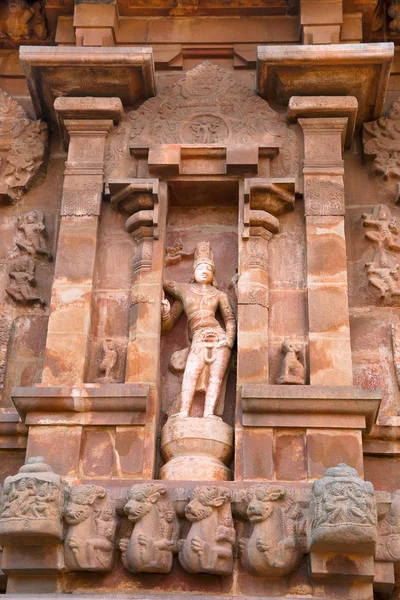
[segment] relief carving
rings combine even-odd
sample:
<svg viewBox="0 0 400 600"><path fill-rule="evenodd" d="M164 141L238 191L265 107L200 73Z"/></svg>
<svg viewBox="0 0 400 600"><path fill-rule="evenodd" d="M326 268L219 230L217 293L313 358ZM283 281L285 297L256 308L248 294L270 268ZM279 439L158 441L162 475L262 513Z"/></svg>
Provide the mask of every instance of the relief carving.
<svg viewBox="0 0 400 600"><path fill-rule="evenodd" d="M185 518L192 523L186 539L179 541L179 561L184 570L190 573L207 573L219 575L227 575L232 572L233 562L233 556L232 547L235 542L235 532L231 510L231 494L228 488L214 486L210 487L203 487L194 488L193 498L185 508Z"/></svg>
<svg viewBox="0 0 400 600"><path fill-rule="evenodd" d="M26 256L24 256L12 262L10 266L9 275L9 282L5 291L17 304L26 305L32 305L37 303L44 307L46 306L46 301L33 290L37 284L35 277L35 265L34 261Z"/></svg>
<svg viewBox="0 0 400 600"><path fill-rule="evenodd" d="M134 573L170 573L173 565L173 554L178 551L179 526L172 502L167 499L167 489L163 484L148 484L134 485L129 491L128 496L129 500L123 508L129 519L135 524L130 538L124 538L120 540L119 546L122 553L122 561L126 569Z"/></svg>
<svg viewBox="0 0 400 600"><path fill-rule="evenodd" d="M290 511L284 509L283 500L285 496L285 491L283 487L274 485L258 485L249 489L247 493L247 516L252 525L251 536L247 539L241 539L239 543L241 560L246 569L255 574L266 577L280 577L286 575L296 569L300 564L303 554L302 544L300 542L300 524L294 503L289 507Z"/></svg>
<svg viewBox="0 0 400 600"><path fill-rule="evenodd" d="M390 209L385 204L378 204L369 215L368 213L362 213L363 225L367 230L364 236L375 244L375 252L372 260L366 263L368 279L370 284L379 290L381 298L390 301L393 296L400 296L400 291L398 283L400 263L396 262L395 255L400 253L400 243L397 237L399 233L396 220L392 217Z"/></svg>
<svg viewBox="0 0 400 600"><path fill-rule="evenodd" d="M301 361L301 349L302 351L301 344L286 340L282 344L282 354L284 355L281 374L277 380L277 384L305 385L305 371L303 363Z"/></svg>
<svg viewBox="0 0 400 600"><path fill-rule="evenodd" d="M311 521L309 545L311 550L321 550L329 552L342 551L349 552L374 553L377 539L377 513L373 485L359 478L356 470L343 463L326 470L322 479L313 483L311 510Z"/></svg>
<svg viewBox="0 0 400 600"><path fill-rule="evenodd" d="M56 542L63 539L62 509L64 498L64 486L60 477L54 473L49 465L45 463L43 457L30 457L25 465L21 467L17 475L5 478L0 506L0 543L12 543L19 540L30 544L48 542Z"/></svg>
<svg viewBox="0 0 400 600"><path fill-rule="evenodd" d="M363 135L364 153L374 159L372 170L374 174L383 176L386 181L391 177L396 178L400 178L400 100L397 100L390 109L386 117L382 117L369 123L365 123L363 129Z"/></svg>
<svg viewBox="0 0 400 600"><path fill-rule="evenodd" d="M6 367L7 361L7 356L13 321L12 317L5 311L0 311L0 394L4 387Z"/></svg>
<svg viewBox="0 0 400 600"><path fill-rule="evenodd" d="M51 260L53 259L52 253L48 250L46 240L46 229L44 216L42 212L38 210L34 210L27 213L18 218L17 229L17 236L15 240L15 244L17 248L21 253L25 252L34 257L42 257L44 256Z"/></svg>
<svg viewBox="0 0 400 600"><path fill-rule="evenodd" d="M249 88L237 83L231 73L207 61L188 72L181 80L160 90L155 97L146 101L139 109L129 112L121 123L111 133L107 142L106 171L108 175L115 173L120 178L123 171L126 177L131 176L132 167L128 155L129 144L138 149L156 144L199 144L250 145L262 147L279 147L279 154L271 160L271 177L286 177L299 174L299 151L296 137L286 124L285 120Z"/></svg>
<svg viewBox="0 0 400 600"><path fill-rule="evenodd" d="M0 195L7 196L12 203L18 201L26 190L33 184L44 162L48 144L47 125L40 121L31 121L26 113L20 105L4 91L0 89L0 139L1 145L0 158L4 159L0 161Z"/></svg>
<svg viewBox="0 0 400 600"><path fill-rule="evenodd" d="M47 24L44 9L44 3L40 1L29 3L25 0L8 0L8 4L5 22L1 24L0 37L5 37L15 41L28 40L34 37L44 41L47 37Z"/></svg>
<svg viewBox="0 0 400 600"><path fill-rule="evenodd" d="M381 561L385 561L396 562L400 561L400 490L395 490L392 494L390 508L385 518L380 521L378 527L378 542L376 556L376 560Z"/></svg>
<svg viewBox="0 0 400 600"><path fill-rule="evenodd" d="M111 339L107 339L103 341L103 356L101 361L99 367L100 372L105 374L102 377L95 380L96 382L107 383L117 383L119 380L113 376L118 368L119 355L118 344Z"/></svg>
<svg viewBox="0 0 400 600"><path fill-rule="evenodd" d="M69 488L64 509L64 518L68 528L64 543L65 561L66 567L72 571L88 570L93 571L110 571L114 565L115 545L115 538L117 525L114 508L108 497L106 490L102 487L94 485L82 485Z"/></svg>
<svg viewBox="0 0 400 600"><path fill-rule="evenodd" d="M391 324L391 338L392 342L393 358L396 377L397 383L400 389L400 324Z"/></svg>
<svg viewBox="0 0 400 600"><path fill-rule="evenodd" d="M172 307L167 299L162 301L162 334L168 333L185 311L188 321L189 338L191 342L190 348L182 350L171 358L171 363L177 372L184 370L179 413L179 417L189 417L190 411L196 390L205 390L204 417L213 417L217 411L217 403L224 404L221 392L230 361L231 351L236 335L236 321L227 294L216 289L214 260L210 245L206 242L201 242L196 246L193 269L193 283L164 282L164 290L176 299ZM217 310L221 313L225 326L224 330L215 317Z"/></svg>

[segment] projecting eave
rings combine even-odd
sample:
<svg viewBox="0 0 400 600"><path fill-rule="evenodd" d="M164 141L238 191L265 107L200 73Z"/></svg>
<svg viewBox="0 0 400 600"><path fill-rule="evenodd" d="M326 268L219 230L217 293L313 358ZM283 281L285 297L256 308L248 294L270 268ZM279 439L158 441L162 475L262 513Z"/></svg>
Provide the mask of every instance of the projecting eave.
<svg viewBox="0 0 400 600"><path fill-rule="evenodd" d="M23 66L37 118L44 118L56 129L56 116L53 104L56 98L60 96L83 97L119 97L125 106L136 107L155 94L155 76L152 47L49 47L26 46L20 48L20 59Z"/></svg>
<svg viewBox="0 0 400 600"><path fill-rule="evenodd" d="M382 114L394 52L394 44L390 43L352 44L269 46L259 46L257 52L257 85L259 95L269 102L275 102L286 106L292 96L354 96L358 102L357 124L379 118Z"/></svg>

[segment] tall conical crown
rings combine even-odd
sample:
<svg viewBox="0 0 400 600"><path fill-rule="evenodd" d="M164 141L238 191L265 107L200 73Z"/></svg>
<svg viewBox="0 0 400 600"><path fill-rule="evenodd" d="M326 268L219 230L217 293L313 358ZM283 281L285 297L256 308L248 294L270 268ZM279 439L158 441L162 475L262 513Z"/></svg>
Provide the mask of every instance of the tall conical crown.
<svg viewBox="0 0 400 600"><path fill-rule="evenodd" d="M201 241L203 242L198 243L195 250L194 257L194 263L193 268L195 269L200 264L209 264L215 272L215 266L213 257L213 253L209 242Z"/></svg>

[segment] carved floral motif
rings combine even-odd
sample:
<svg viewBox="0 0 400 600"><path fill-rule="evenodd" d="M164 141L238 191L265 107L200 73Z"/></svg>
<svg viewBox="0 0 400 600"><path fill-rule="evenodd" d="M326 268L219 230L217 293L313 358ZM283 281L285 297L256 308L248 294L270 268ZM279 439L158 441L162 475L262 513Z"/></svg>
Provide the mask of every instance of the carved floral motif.
<svg viewBox="0 0 400 600"><path fill-rule="evenodd" d="M286 340L282 343L282 352L284 356L281 374L277 380L277 384L286 384L305 385L305 373L304 366L301 361L301 345L297 343Z"/></svg>
<svg viewBox="0 0 400 600"><path fill-rule="evenodd" d="M129 500L123 508L129 519L135 524L130 538L122 538L119 544L122 554L122 561L126 569L134 573L168 573L172 570L173 554L178 551L179 526L173 505L167 498L167 491L165 485L148 483L150 484L135 485L130 489L128 495Z"/></svg>
<svg viewBox="0 0 400 600"><path fill-rule="evenodd" d="M193 498L185 508L185 518L192 523L186 539L179 541L179 562L188 573L207 573L219 575L227 575L232 572L233 562L232 546L235 542L235 530L233 524L231 509L231 494L228 488L215 486L211 487L203 487L194 488Z"/></svg>
<svg viewBox="0 0 400 600"><path fill-rule="evenodd" d="M47 125L40 121L30 121L26 113L20 105L4 91L0 89L0 137L1 151L0 155L3 159L0 163L0 181L4 182L1 186L0 193L7 195L12 202L18 201L26 190L31 186L44 162L47 149Z"/></svg>
<svg viewBox="0 0 400 600"><path fill-rule="evenodd" d="M69 488L64 511L64 518L68 526L68 531L64 542L65 564L69 570L110 571L114 565L115 545L115 538L117 525L114 508L107 495L106 490L102 487L94 485L82 485Z"/></svg>
<svg viewBox="0 0 400 600"><path fill-rule="evenodd" d="M27 543L57 542L63 539L62 508L64 500L64 489L60 476L56 475L42 457L33 457L28 459L25 465L21 467L18 474L5 479L0 506L0 543L11 543L19 539L23 539Z"/></svg>
<svg viewBox="0 0 400 600"><path fill-rule="evenodd" d="M369 553L374 553L377 537L377 516L373 485L359 478L356 470L343 463L326 470L322 479L314 482L312 492L311 521L309 545L311 550L338 551Z"/></svg>
<svg viewBox="0 0 400 600"><path fill-rule="evenodd" d="M284 507L285 490L281 486L271 485L259 485L251 488L247 491L247 516L252 525L251 536L247 539L241 539L239 543L241 559L244 566L251 572L257 575L269 577L281 577L293 571L299 564L303 555L302 545L300 541L300 523L298 511L293 502L288 506Z"/></svg>

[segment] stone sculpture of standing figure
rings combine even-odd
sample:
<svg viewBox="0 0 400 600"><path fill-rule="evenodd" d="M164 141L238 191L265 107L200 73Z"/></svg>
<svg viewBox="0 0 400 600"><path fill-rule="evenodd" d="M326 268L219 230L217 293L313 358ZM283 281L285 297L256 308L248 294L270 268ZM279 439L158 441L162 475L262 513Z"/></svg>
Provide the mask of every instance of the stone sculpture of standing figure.
<svg viewBox="0 0 400 600"><path fill-rule="evenodd" d="M179 413L179 417L188 417L190 412L196 389L196 384L204 369L208 368L208 377L203 417L213 417L231 355L231 350L235 340L236 330L236 321L226 293L218 290L215 285L215 267L211 248L209 242L200 242L196 247L194 259L192 283L164 282L164 290L177 299L171 310L168 300L164 300L162 304L162 327L163 333L169 332L184 311L188 321L189 337L191 344L184 371ZM221 313L226 329L222 328L215 315L218 309Z"/></svg>

